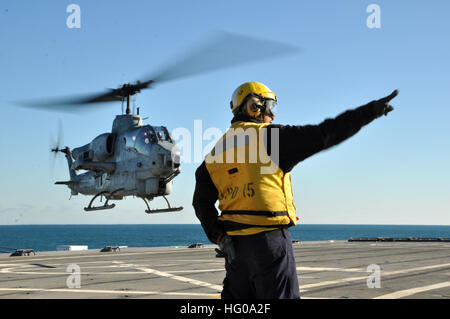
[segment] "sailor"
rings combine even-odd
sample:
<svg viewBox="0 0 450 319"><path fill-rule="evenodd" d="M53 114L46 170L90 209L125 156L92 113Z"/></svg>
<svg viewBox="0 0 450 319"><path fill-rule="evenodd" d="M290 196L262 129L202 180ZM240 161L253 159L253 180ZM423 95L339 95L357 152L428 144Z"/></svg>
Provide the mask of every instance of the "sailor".
<svg viewBox="0 0 450 319"><path fill-rule="evenodd" d="M380 116L388 114L394 108L388 104L398 93L397 89L386 97L345 112L333 119L327 119L318 125L284 125L272 124L275 114L277 99L275 93L262 83L248 82L239 86L233 93L230 105L233 116L230 128L218 142L196 171L196 185L193 198L193 207L209 240L218 245L225 256L226 277L223 282L222 298L229 299L267 298L272 299L300 299L298 279L289 228L297 224L296 209L294 204L290 173L297 164L310 156L340 143L357 133L361 128ZM218 199L220 215L215 205Z"/></svg>

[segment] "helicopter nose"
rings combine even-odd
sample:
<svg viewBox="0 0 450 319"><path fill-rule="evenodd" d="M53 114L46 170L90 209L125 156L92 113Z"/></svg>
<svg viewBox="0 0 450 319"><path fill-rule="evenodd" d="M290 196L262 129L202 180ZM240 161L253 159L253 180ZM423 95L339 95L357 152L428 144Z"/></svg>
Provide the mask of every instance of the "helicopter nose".
<svg viewBox="0 0 450 319"><path fill-rule="evenodd" d="M179 148L175 145L174 144L169 146L167 145L162 146L164 150L164 153L163 158L164 156L163 164L164 168L169 169L179 169L180 165L180 152Z"/></svg>
<svg viewBox="0 0 450 319"><path fill-rule="evenodd" d="M180 166L180 151L177 145L174 145L174 146L171 151L171 156L174 168L179 168Z"/></svg>

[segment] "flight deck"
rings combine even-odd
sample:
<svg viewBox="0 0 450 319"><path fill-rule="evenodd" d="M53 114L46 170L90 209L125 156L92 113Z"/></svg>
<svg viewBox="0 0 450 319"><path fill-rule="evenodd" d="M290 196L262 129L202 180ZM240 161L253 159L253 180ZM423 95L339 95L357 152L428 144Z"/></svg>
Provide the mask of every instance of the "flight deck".
<svg viewBox="0 0 450 319"><path fill-rule="evenodd" d="M83 251L36 252L36 255L12 257L7 254L0 254L0 299L20 299L24 298L55 299L125 298L134 299L148 298L169 299L219 299L225 273L224 264L225 260L216 256L215 245L206 245L199 248L175 247L140 248L128 248L103 252L99 249ZM446 299L450 298L450 243L390 242L366 242L324 241L294 243L294 249L302 299L394 299L409 298Z"/></svg>

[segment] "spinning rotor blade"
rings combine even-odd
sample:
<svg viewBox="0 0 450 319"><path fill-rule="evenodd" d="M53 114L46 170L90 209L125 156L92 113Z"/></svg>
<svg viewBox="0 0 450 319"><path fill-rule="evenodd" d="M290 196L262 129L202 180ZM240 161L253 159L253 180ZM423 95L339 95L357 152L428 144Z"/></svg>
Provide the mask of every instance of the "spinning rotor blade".
<svg viewBox="0 0 450 319"><path fill-rule="evenodd" d="M50 135L50 150L53 154L54 153L51 157L50 165L50 169L52 173L52 178L54 174L55 164L55 162L58 155L58 151L59 153L63 147L63 141L64 139L62 123L61 119L59 117L58 122L58 131L57 139L56 143L52 135Z"/></svg>
<svg viewBox="0 0 450 319"><path fill-rule="evenodd" d="M51 151L54 152L55 152L55 156L56 158L56 153L61 149L63 142L63 133L62 122L60 118L58 120L58 131L57 140L55 144L53 137L51 140L52 144Z"/></svg>
<svg viewBox="0 0 450 319"><path fill-rule="evenodd" d="M106 93L100 94L95 94L88 96L81 97L67 101L66 100L66 104L85 104L106 102L117 101L122 101L128 96L138 93L143 89L148 88L151 83L155 81L149 80L141 83L139 80L136 84L125 84L121 87L117 89L109 89L110 91Z"/></svg>
<svg viewBox="0 0 450 319"><path fill-rule="evenodd" d="M110 89L106 92L95 94L66 98L41 101L23 102L17 104L28 107L71 112L81 110L86 104L116 101L122 101L144 89L149 88L152 83L161 83L226 68L259 61L275 57L294 53L299 51L298 47L276 41L247 36L226 32L220 32L209 39L188 54L183 56L174 63L169 64L144 81L138 81L134 84L125 84L116 89ZM77 108L67 106L77 105Z"/></svg>
<svg viewBox="0 0 450 319"><path fill-rule="evenodd" d="M137 81L135 85L129 84L125 84L117 89L109 89L109 91L105 93L100 93L59 98L33 101L26 101L16 102L15 104L19 106L33 108L44 109L54 111L62 111L71 113L75 113L84 109L91 108L91 103L100 103L126 100L127 96L133 95L137 93L142 89L148 88L153 81L149 80L150 81L143 82Z"/></svg>
<svg viewBox="0 0 450 319"><path fill-rule="evenodd" d="M240 65L259 61L275 57L294 53L299 51L298 47L292 45L271 40L225 32L220 32L211 38L185 56L181 58L176 62L169 65L162 69L152 77L155 83L160 83L185 77Z"/></svg>
<svg viewBox="0 0 450 319"><path fill-rule="evenodd" d="M53 111L59 111L70 112L74 113L93 106L87 105L91 103L118 101L122 101L124 99L121 97L119 98L111 93L102 94L97 92L97 94L83 95L50 99L30 101L25 101L15 102L16 105L23 107L42 109ZM76 107L74 108L74 104Z"/></svg>

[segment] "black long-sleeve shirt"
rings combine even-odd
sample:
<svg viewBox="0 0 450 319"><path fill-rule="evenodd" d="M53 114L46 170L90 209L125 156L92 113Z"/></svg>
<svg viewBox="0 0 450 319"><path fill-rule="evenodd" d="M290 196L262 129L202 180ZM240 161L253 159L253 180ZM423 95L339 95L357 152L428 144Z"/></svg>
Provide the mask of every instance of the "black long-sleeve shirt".
<svg viewBox="0 0 450 319"><path fill-rule="evenodd" d="M357 133L361 128L383 114L385 109L385 105L377 101L373 101L368 104L362 106L355 109L346 111L333 119L327 119L318 125L307 125L303 126L270 124L267 128L268 135L271 128L278 128L279 140L279 168L285 172L291 171L298 163L315 154L338 144ZM222 226L217 219L219 215L214 203L218 200L218 192L206 168L205 161L196 169L196 185L193 198L193 205L196 215L199 219L206 234L212 243L217 243L219 239L225 232ZM248 117L235 117L231 122L240 121L254 121L256 120ZM269 136L266 140L270 144L270 140ZM270 149L270 146L265 145Z"/></svg>

